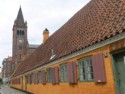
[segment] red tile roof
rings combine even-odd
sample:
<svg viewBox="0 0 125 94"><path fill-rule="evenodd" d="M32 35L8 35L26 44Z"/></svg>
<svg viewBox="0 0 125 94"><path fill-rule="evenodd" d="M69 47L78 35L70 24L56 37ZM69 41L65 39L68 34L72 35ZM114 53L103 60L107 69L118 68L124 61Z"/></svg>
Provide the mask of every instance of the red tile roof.
<svg viewBox="0 0 125 94"><path fill-rule="evenodd" d="M91 0L88 4L79 11L65 24L51 36L47 39L47 41L43 44L32 54L25 60L23 62L18 68L15 73L14 76L16 76L26 72L35 68L51 62L50 58L51 56L51 51L53 50L56 55L54 59L52 60L56 60L67 55L74 53L74 52L85 48L96 43L104 40L117 34L122 32L125 27L125 1L123 0Z"/></svg>

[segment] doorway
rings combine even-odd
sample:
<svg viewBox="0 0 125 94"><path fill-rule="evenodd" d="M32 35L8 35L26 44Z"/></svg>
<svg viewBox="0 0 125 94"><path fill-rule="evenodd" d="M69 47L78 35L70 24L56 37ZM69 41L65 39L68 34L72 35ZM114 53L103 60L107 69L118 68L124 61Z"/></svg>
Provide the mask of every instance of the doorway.
<svg viewBox="0 0 125 94"><path fill-rule="evenodd" d="M121 52L112 54L113 60L113 65L115 80L116 90L117 94L125 94L125 51L123 52Z"/></svg>

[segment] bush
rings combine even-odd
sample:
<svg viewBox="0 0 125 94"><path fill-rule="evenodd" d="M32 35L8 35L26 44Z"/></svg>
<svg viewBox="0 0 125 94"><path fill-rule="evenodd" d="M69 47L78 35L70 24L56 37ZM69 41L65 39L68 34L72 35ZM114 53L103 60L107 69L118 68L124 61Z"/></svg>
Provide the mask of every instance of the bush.
<svg viewBox="0 0 125 94"><path fill-rule="evenodd" d="M3 81L1 77L0 80L0 84L3 84Z"/></svg>

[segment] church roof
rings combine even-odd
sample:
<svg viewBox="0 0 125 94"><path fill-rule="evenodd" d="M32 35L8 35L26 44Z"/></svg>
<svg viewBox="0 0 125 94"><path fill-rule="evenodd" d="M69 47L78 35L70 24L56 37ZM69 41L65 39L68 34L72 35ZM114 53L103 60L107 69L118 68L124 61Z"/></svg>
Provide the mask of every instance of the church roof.
<svg viewBox="0 0 125 94"><path fill-rule="evenodd" d="M24 20L22 11L21 6L20 6L16 20L16 24L20 25L24 25Z"/></svg>
<svg viewBox="0 0 125 94"><path fill-rule="evenodd" d="M22 74L33 69L46 64L51 63L51 60L50 58L52 54L52 50L54 51L55 55L54 59L52 59L54 61L78 51L79 51L90 46L99 42L105 40L118 34L123 32L123 30L125 27L125 4L124 0L91 0L88 4L79 11L66 23L58 30L52 35L47 39L47 41L34 51L28 58L23 61L23 63L19 66L14 75L15 76Z"/></svg>

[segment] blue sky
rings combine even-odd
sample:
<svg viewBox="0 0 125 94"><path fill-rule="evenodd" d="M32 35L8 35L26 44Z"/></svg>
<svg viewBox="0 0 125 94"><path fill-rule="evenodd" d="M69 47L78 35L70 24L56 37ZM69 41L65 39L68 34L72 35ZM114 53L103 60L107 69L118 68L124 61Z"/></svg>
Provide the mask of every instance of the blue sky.
<svg viewBox="0 0 125 94"><path fill-rule="evenodd" d="M7 57L12 55L12 29L15 18L16 20L17 15L20 5L21 5L23 13L24 19L27 21L28 25L28 40L30 44L41 44L43 39L42 38L42 34L44 29L46 28L50 31L50 35L60 28L63 24L64 24L78 11L86 4L91 0L0 0L0 35L1 33L0 42L0 66L2 66L2 63L3 59Z"/></svg>

